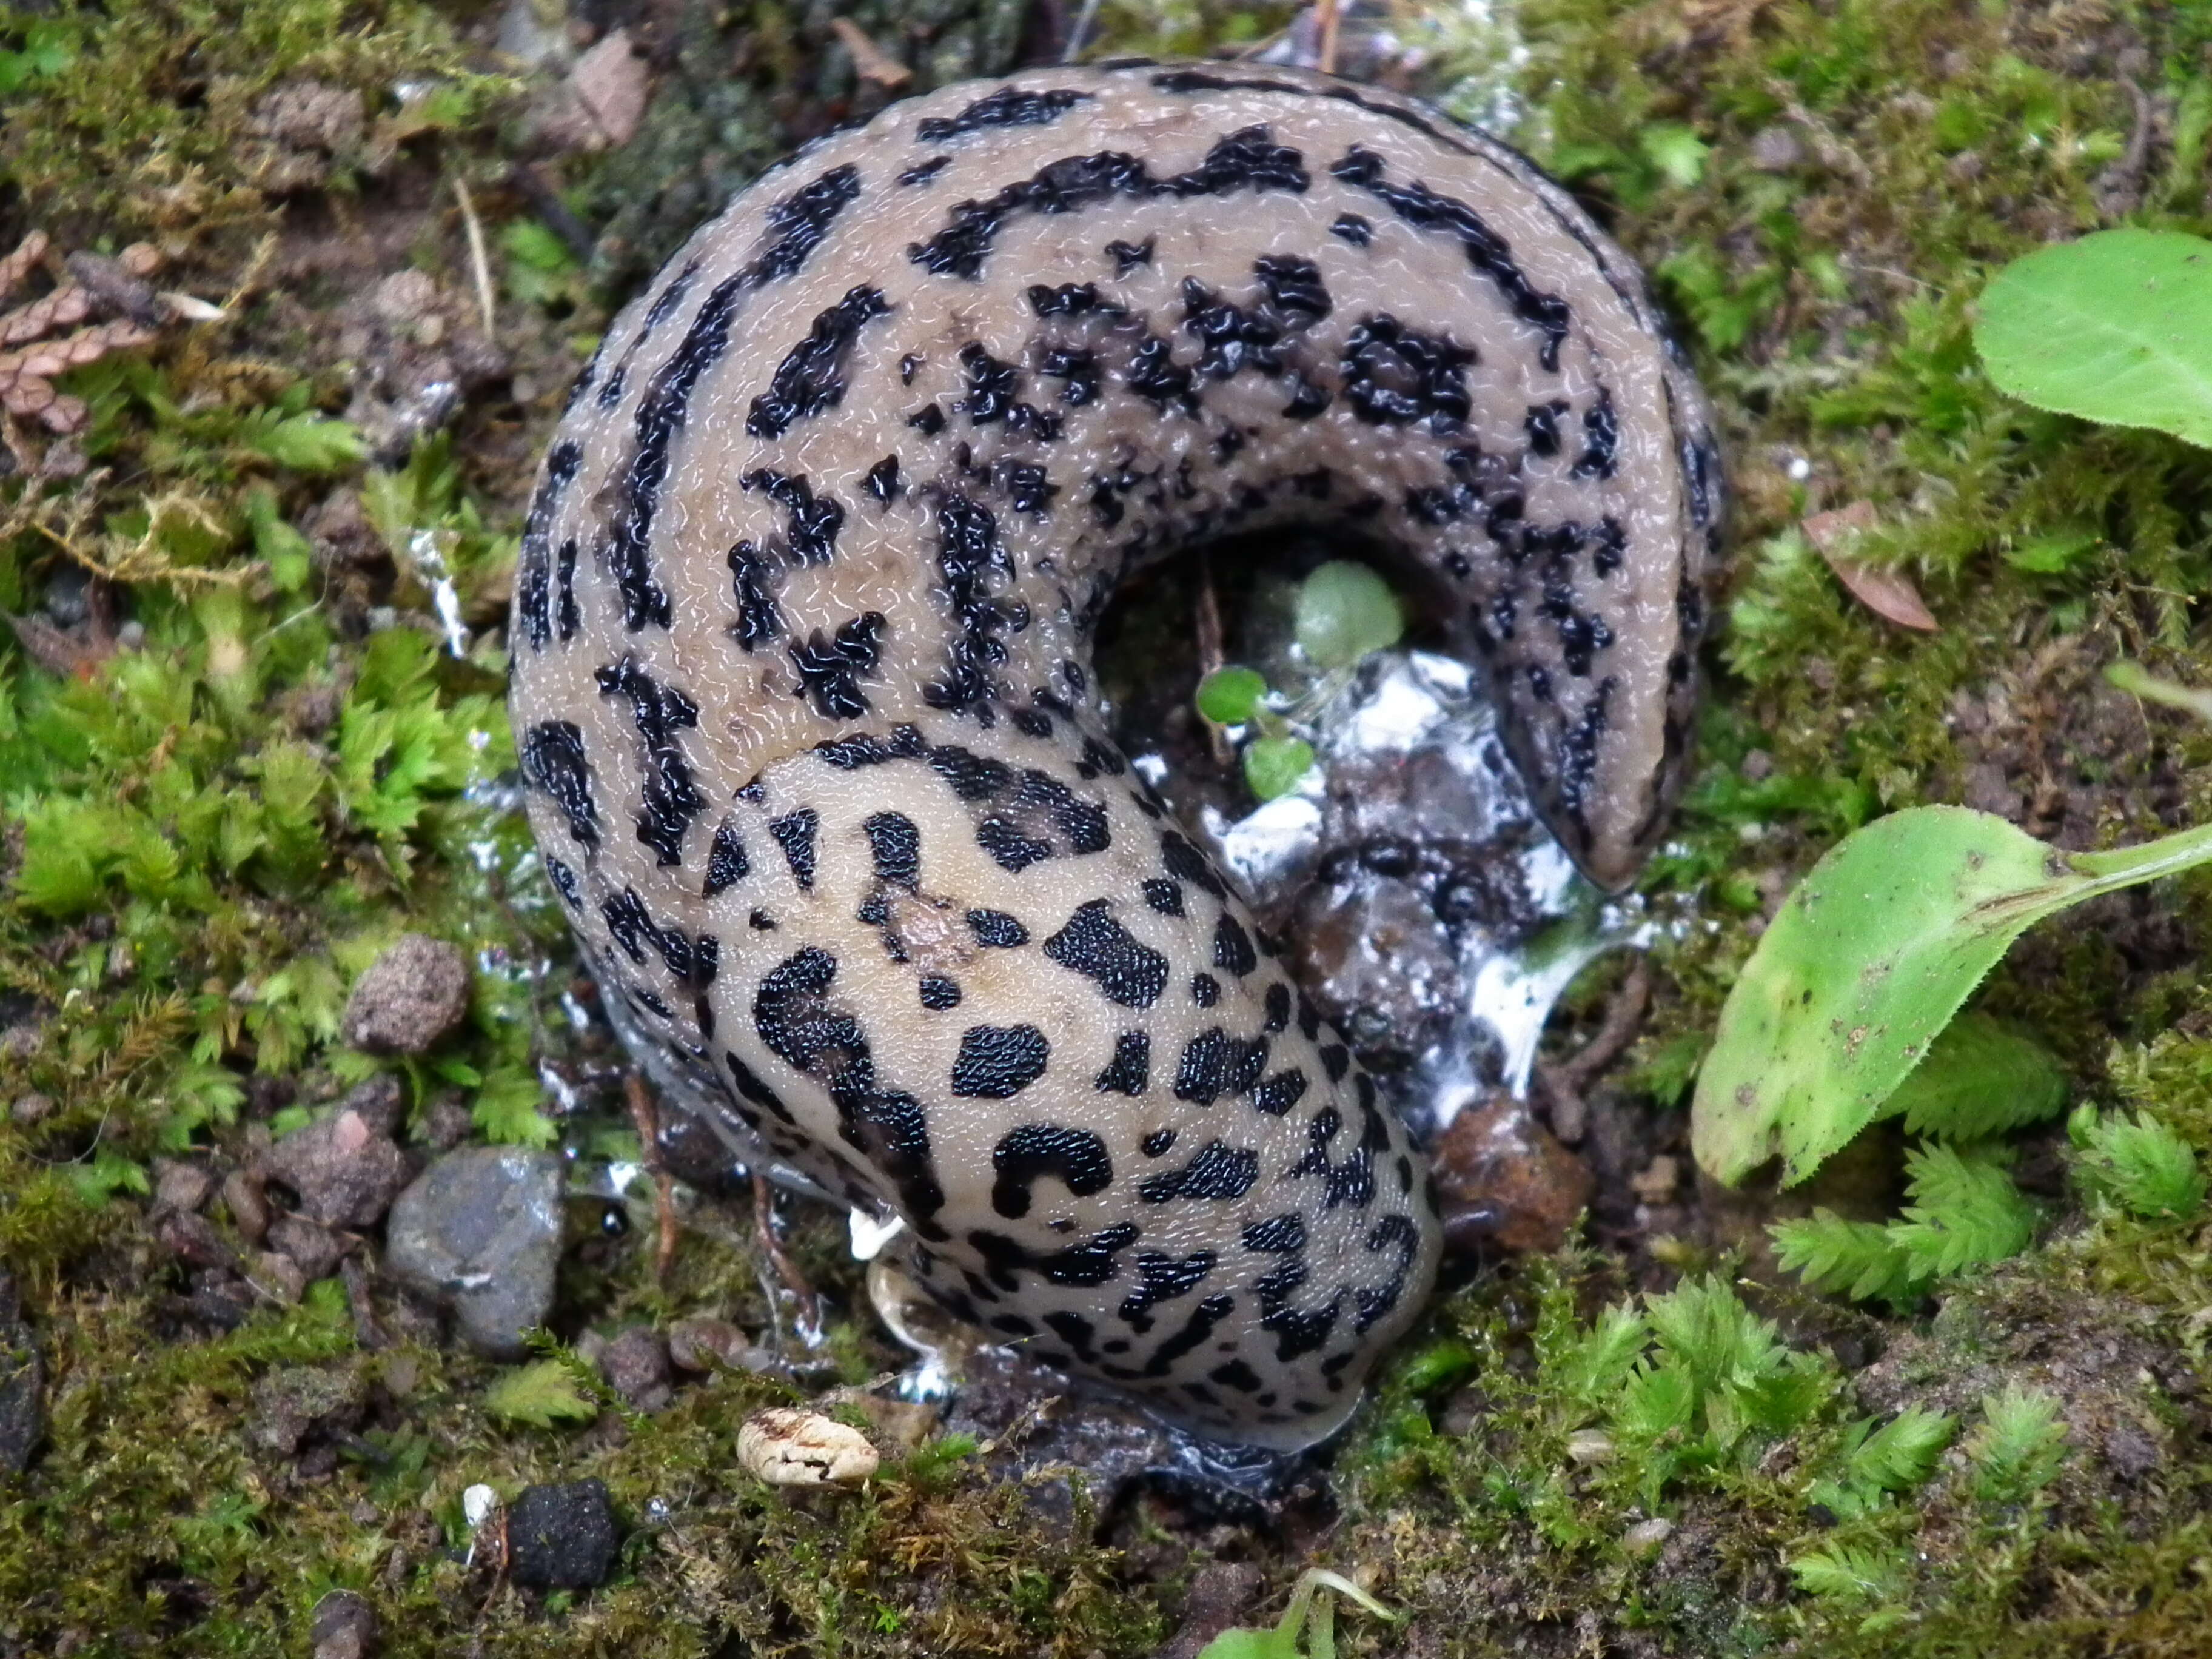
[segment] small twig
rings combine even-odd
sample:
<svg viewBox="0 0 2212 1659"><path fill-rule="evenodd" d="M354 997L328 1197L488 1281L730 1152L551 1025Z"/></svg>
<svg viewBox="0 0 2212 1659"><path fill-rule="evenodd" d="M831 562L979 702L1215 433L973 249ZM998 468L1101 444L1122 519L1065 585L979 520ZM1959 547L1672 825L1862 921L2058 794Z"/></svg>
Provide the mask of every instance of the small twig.
<svg viewBox="0 0 2212 1659"><path fill-rule="evenodd" d="M672 1266L678 1243L678 1223L673 1200L673 1181L662 1164L658 1140L657 1106L643 1074L633 1072L625 1079L625 1095L629 1110L641 1142L642 1163L654 1182L656 1194L656 1224L655 1271L657 1279L665 1279Z"/></svg>
<svg viewBox="0 0 2212 1659"><path fill-rule="evenodd" d="M1563 1144L1577 1145L1587 1132L1587 1105L1583 1093L1633 1041L1649 1006L1650 981L1648 960L1639 953L1611 1001L1600 1029L1574 1057L1557 1064L1539 1060L1534 1069L1534 1079L1547 1099L1550 1127Z"/></svg>
<svg viewBox="0 0 2212 1659"><path fill-rule="evenodd" d="M1101 0L1084 0L1060 59L1062 65L1073 64L1076 61L1094 23Z"/></svg>
<svg viewBox="0 0 2212 1659"><path fill-rule="evenodd" d="M341 1260L340 1271L350 1305L357 1344L363 1349L374 1351L387 1346L387 1339L374 1317L368 1269L357 1255L349 1254Z"/></svg>
<svg viewBox="0 0 2212 1659"><path fill-rule="evenodd" d="M1335 74L1335 68L1340 14L1340 0L1319 0L1317 9L1320 36L1316 59L1318 70L1326 74Z"/></svg>
<svg viewBox="0 0 2212 1659"><path fill-rule="evenodd" d="M1200 556L1200 586L1196 605L1195 626L1201 679L1221 668L1226 660L1224 632L1210 552L1201 550ZM1222 728L1209 720L1205 724L1213 761L1225 770L1234 759Z"/></svg>
<svg viewBox="0 0 2212 1659"><path fill-rule="evenodd" d="M459 173L456 172L452 179L455 196L462 216L483 318L483 331L488 341L494 337L495 328L495 300L483 229L466 185Z"/></svg>
<svg viewBox="0 0 2212 1659"><path fill-rule="evenodd" d="M756 1237L785 1287L792 1293L799 1305L797 1326L803 1334L820 1330L818 1304L815 1291L794 1262L791 1260L775 1231L773 1188L764 1171L756 1165L750 1172L755 1206Z"/></svg>

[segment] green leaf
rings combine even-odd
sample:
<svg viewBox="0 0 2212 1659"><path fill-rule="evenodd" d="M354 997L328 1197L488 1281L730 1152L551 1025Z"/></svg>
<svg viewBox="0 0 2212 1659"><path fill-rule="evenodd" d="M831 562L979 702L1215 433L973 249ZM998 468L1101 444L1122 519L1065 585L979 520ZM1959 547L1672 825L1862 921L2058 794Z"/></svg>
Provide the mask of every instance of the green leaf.
<svg viewBox="0 0 2212 1659"><path fill-rule="evenodd" d="M2033 840L1997 816L1950 806L1899 811L1854 833L1823 858L1784 903L1731 991L1696 1089L1692 1119L1692 1147L1701 1168L1731 1187L1779 1153L1787 1185L1803 1179L1870 1122L2005 950L2027 927L2066 906L2212 860L2212 825L2115 853L2067 854Z"/></svg>
<svg viewBox="0 0 2212 1659"><path fill-rule="evenodd" d="M1222 1632L1201 1650L1198 1659L1335 1659L1333 1595L1341 1595L1375 1616L1393 1621L1398 1616L1342 1576L1323 1569L1309 1569L1298 1579L1283 1618L1273 1630L1235 1628Z"/></svg>
<svg viewBox="0 0 2212 1659"><path fill-rule="evenodd" d="M1638 140L1646 159L1676 188L1685 190L1693 188L1702 178L1710 148L1689 126L1675 123L1657 123L1644 129Z"/></svg>
<svg viewBox="0 0 2212 1659"><path fill-rule="evenodd" d="M2014 1382L1998 1395L1984 1396L1984 1419L1964 1448L1976 1470L1976 1494L1990 1503L2014 1503L2026 1500L2055 1479L2064 1461L2067 1431L2056 1398L2039 1390L2025 1389Z"/></svg>
<svg viewBox="0 0 2212 1659"><path fill-rule="evenodd" d="M1296 606L1296 638L1310 661L1324 671L1349 667L1370 653L1395 644L1403 633L1404 619L1397 596L1376 572L1364 564L1335 560L1316 568L1300 586Z"/></svg>
<svg viewBox="0 0 2212 1659"><path fill-rule="evenodd" d="M1906 1255L1917 1276L1933 1277L2009 1258L2026 1248L2033 1234L2038 1212L2002 1167L1947 1145L1924 1146L1907 1154L1908 1191L1913 1200L1887 1231L1893 1242Z"/></svg>
<svg viewBox="0 0 2212 1659"><path fill-rule="evenodd" d="M556 273L574 269L577 262L568 246L556 234L537 219L522 219L509 222L500 233L500 244L510 258L536 271Z"/></svg>
<svg viewBox="0 0 2212 1659"><path fill-rule="evenodd" d="M1297 738L1266 738L1251 742L1244 750L1243 763L1245 778L1255 796L1261 801L1272 800L1294 789L1313 763L1314 752L1310 744Z"/></svg>
<svg viewBox="0 0 2212 1659"><path fill-rule="evenodd" d="M1249 720L1267 689L1265 678L1255 670L1240 666L1227 666L1211 672L1201 680L1195 696L1197 709L1208 720L1218 725L1237 725Z"/></svg>
<svg viewBox="0 0 2212 1659"><path fill-rule="evenodd" d="M1987 1015L1971 1011L1960 1015L1934 1041L1922 1063L1907 1075L1877 1115L1903 1117L1908 1132L1958 1140L1980 1139L2056 1115L2063 1106L2068 1091L2067 1077L2050 1051Z"/></svg>
<svg viewBox="0 0 2212 1659"><path fill-rule="evenodd" d="M69 1164L66 1173L80 1200L91 1208L103 1208L117 1192L128 1191L146 1196L152 1190L146 1169L104 1142L96 1149L90 1162Z"/></svg>
<svg viewBox="0 0 2212 1659"><path fill-rule="evenodd" d="M1936 1460L1953 1438L1956 1423L1948 1415L1910 1405L1887 1424L1863 1439L1846 1463L1846 1478L1854 1485L1894 1493L1903 1493L1922 1485L1934 1471Z"/></svg>
<svg viewBox="0 0 2212 1659"><path fill-rule="evenodd" d="M1982 295L1974 338L1994 382L2003 391L2038 407L2115 425L2154 428L2201 445L2212 445L2212 241L2180 233L2127 228L2100 232L2026 256L2000 271Z"/></svg>
<svg viewBox="0 0 2212 1659"><path fill-rule="evenodd" d="M2069 1133L2080 1152L2075 1165L2075 1182L2093 1196L2111 1200L2145 1219L2191 1219L2203 1209L2208 1185L2194 1148L2164 1121L2147 1112L2100 1115L2086 1104L2069 1122Z"/></svg>
<svg viewBox="0 0 2212 1659"><path fill-rule="evenodd" d="M1826 1599L1852 1601L1886 1600L1898 1594L1901 1587L1900 1563L1893 1556L1879 1555L1873 1551L1834 1542L1789 1563L1801 1590Z"/></svg>
<svg viewBox="0 0 2212 1659"><path fill-rule="evenodd" d="M280 591L295 593L304 587L312 571L312 546L305 536L282 519L278 511L274 491L263 485L248 493L245 507L254 535L256 554L268 564L272 581Z"/></svg>
<svg viewBox="0 0 2212 1659"><path fill-rule="evenodd" d="M558 1126L538 1109L546 1092L541 1082L521 1066L503 1066L496 1068L477 1091L471 1107L471 1121L486 1139L494 1143L540 1148L551 1145L558 1137Z"/></svg>
<svg viewBox="0 0 2212 1659"><path fill-rule="evenodd" d="M302 472L322 473L342 471L365 458L367 448L359 429L346 421L305 414L278 419L257 422L242 434L246 446L283 466Z"/></svg>
<svg viewBox="0 0 2212 1659"><path fill-rule="evenodd" d="M499 1419L549 1428L562 1421L587 1421L598 1416L599 1406L584 1395L561 1360L548 1359L531 1363L503 1374L486 1392L483 1407L489 1414Z"/></svg>
<svg viewBox="0 0 2212 1659"><path fill-rule="evenodd" d="M1914 1262L1882 1224L1844 1219L1825 1208L1816 1208L1811 1217L1778 1222L1769 1228L1781 1267L1799 1273L1812 1288L1861 1300L1881 1299L1899 1309L1917 1299L1924 1289L1925 1279L1917 1273Z"/></svg>

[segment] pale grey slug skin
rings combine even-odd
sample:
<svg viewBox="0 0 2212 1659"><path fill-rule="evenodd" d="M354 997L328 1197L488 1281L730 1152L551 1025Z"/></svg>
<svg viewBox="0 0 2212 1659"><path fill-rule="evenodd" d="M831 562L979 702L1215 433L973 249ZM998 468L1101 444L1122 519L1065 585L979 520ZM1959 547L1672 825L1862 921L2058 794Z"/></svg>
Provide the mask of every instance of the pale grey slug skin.
<svg viewBox="0 0 2212 1659"><path fill-rule="evenodd" d="M516 586L512 707L539 847L621 1024L827 1193L908 1220L922 1281L955 1313L1212 1434L1285 1448L1312 1443L1343 1420L1374 1358L1414 1318L1433 1277L1440 1237L1423 1158L1255 933L1248 913L1114 749L1088 666L1090 629L1128 567L1208 537L1291 520L1346 524L1401 555L1463 643L1489 661L1515 753L1553 830L1594 879L1618 886L1649 850L1680 777L1721 486L1704 399L1663 339L1636 266L1513 150L1395 95L1284 69L1129 64L951 87L818 143L737 198L618 318L569 402L531 507Z"/></svg>

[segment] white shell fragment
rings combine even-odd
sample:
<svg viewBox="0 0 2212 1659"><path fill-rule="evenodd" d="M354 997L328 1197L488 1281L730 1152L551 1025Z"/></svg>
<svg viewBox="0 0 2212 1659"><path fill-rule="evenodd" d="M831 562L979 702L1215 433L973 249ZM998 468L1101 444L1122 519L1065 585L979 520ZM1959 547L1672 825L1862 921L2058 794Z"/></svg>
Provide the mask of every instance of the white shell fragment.
<svg viewBox="0 0 2212 1659"><path fill-rule="evenodd" d="M793 1486L817 1486L863 1480L878 1469L879 1455L864 1434L822 1414L797 1408L770 1407L754 1413L739 1429L737 1444L739 1461L747 1470L769 1485Z"/></svg>

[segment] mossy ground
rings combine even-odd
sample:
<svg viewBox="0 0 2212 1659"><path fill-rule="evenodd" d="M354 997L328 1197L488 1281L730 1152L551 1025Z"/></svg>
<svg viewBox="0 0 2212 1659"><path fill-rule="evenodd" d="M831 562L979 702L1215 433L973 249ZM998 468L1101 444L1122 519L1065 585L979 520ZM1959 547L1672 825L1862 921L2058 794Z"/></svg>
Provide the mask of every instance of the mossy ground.
<svg viewBox="0 0 2212 1659"><path fill-rule="evenodd" d="M48 1432L29 1474L0 1486L0 1652L297 1653L323 1591L362 1589L382 1613L386 1650L1146 1654L1170 1631L1188 1570L1211 1552L1259 1559L1286 1589L1297 1552L1140 1505L1102 1544L965 1474L956 1446L892 1462L866 1492L787 1502L736 1468L735 1425L775 1385L725 1376L653 1417L546 1431L499 1423L482 1405L494 1369L415 1334L365 1352L336 1280L212 1332L146 1220L150 1160L191 1148L229 1160L368 1069L335 1038L347 982L408 927L463 941L481 965L468 1028L404 1076L416 1120L456 1097L489 1138L539 1138L538 1056L569 1066L591 1109L567 1133L601 1155L623 1145L600 1062L566 1030L562 929L494 784L507 765L498 634L527 456L613 294L750 169L870 100L815 8L641 7L632 21L666 91L629 147L535 163L605 238L580 264L507 169L530 147L531 89L488 55L489 9L173 0L10 14L0 24L0 227L96 248L153 236L176 287L233 301L232 318L76 377L94 413L78 472L25 431L0 495L0 610L34 611L72 565L106 572L143 640L76 678L0 645L0 793L9 824L0 945L0 1250L46 1354ZM1774 896L1833 839L1879 809L1966 799L2076 844L2140 840L2212 813L2212 734L2105 690L2095 671L2120 655L2198 682L2212 460L2174 441L2040 416L1997 396L1974 366L1968 308L1990 270L2018 251L2120 220L2205 230L2212 10L2094 0L2011 6L1920 0L1527 0L1524 141L1657 270L1723 417L1739 510L1701 773L1646 890L1705 918L1662 953L1658 1006L1612 1103L1665 1140L1680 1080ZM2211 1238L2082 1211L2045 1137L2047 1224L2033 1249L1898 1321L1747 1282L1779 1334L1705 1272L1745 1270L1696 1203L1646 1257L1691 1273L1672 1299L1629 1304L1624 1266L1584 1254L1488 1270L1437 1305L1337 1460L1342 1519L1304 1553L1370 1585L1406 1622L1350 1621L1355 1650L1427 1653L2200 1654L2212 1639ZM2204 879L2113 900L2027 939L1983 995L2051 1042L2085 1099L2148 1107L2212 1152L2212 998L2203 985ZM356 371L330 320L380 277L411 264L473 305L456 175L487 219L510 370L409 467L372 472L339 414ZM463 1562L462 1489L602 1475L634 1531L616 1583L585 1595L532 1597ZM563 1272L562 1333L701 1311L766 1320L740 1200L733 1219L691 1230L664 1285L641 1233L580 1241ZM1852 601L1795 527L1805 514L1866 500L1881 521L1871 552L1914 577L1943 630L1908 636ZM303 1365L346 1378L362 1413L337 1460L311 1468L257 1444L255 1387ZM1004 65L1025 38L1018 9L854 10L940 77ZM362 93L367 123L306 182L252 118L269 88L304 78ZM1096 48L1198 51L1252 32L1249 15L1110 2ZM1495 42L1409 8L1431 50L1423 84L1472 104ZM401 549L436 544L477 642L450 655ZM808 1267L849 1310L860 1291L826 1217L800 1229ZM841 1316L832 1352L852 1381L895 1362L860 1320ZM1988 1407L2015 1384L2057 1404L2050 1432ZM350 551L331 498L359 493L369 534ZM1595 981L1561 1025L1599 1016Z"/></svg>

